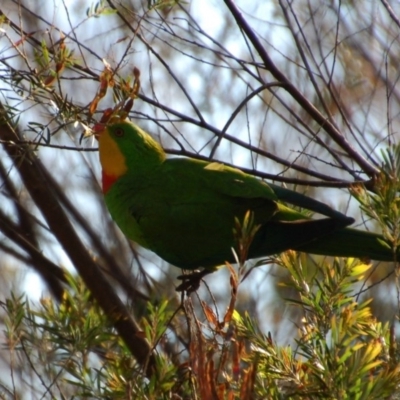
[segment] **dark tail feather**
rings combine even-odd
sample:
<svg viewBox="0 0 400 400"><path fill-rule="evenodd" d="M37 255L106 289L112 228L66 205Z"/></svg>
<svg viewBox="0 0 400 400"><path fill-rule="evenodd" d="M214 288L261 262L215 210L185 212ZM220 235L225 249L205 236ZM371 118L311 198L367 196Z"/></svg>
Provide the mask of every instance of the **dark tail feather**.
<svg viewBox="0 0 400 400"><path fill-rule="evenodd" d="M384 241L384 238L380 235L368 232L349 228L339 230L319 239L315 240L314 242L299 246L295 250L314 254L344 257L349 257L364 258L383 261L400 261L399 253L396 255L390 247L390 245Z"/></svg>
<svg viewBox="0 0 400 400"><path fill-rule="evenodd" d="M318 239L338 230L342 230L346 226L352 223L354 219L334 219L329 218L325 219L313 220L302 219L304 220L286 221L279 220L275 221L270 221L260 227L251 245L249 253L249 258L253 258L276 254L289 249L293 249L313 243Z"/></svg>
<svg viewBox="0 0 400 400"><path fill-rule="evenodd" d="M395 261L395 256L389 245L385 242L382 236L368 232L344 227L353 222L351 218L347 220L330 219L310 220L284 221L271 221L260 227L260 228L254 239L249 252L249 258L256 258L276 254L289 249L313 254L342 257L349 257L364 258L383 261Z"/></svg>

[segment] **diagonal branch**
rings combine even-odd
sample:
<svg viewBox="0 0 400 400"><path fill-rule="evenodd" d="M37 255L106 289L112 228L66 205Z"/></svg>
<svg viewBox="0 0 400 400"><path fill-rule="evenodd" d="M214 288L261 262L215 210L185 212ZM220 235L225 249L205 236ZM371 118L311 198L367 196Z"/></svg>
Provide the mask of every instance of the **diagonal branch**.
<svg viewBox="0 0 400 400"><path fill-rule="evenodd" d="M8 155L14 162L14 166L18 171L25 187L36 205L42 214L51 231L67 254L92 294L108 317L113 323L116 329L139 364L146 370L147 376L151 376L155 368L155 356L151 349L150 345L141 333L141 329L120 299L113 288L87 250L77 234L64 210L59 203L51 188L46 181L46 176L43 172L44 168L40 161L33 154L29 147L12 145L18 138L17 134L9 124L5 108L0 104L0 138L4 140L3 146Z"/></svg>
<svg viewBox="0 0 400 400"><path fill-rule="evenodd" d="M331 121L321 114L317 108L307 99L275 65L257 36L253 30L249 25L235 4L233 0L223 0L235 19L238 25L243 31L249 39L257 51L264 63L265 67L274 77L278 81L283 85L283 87L301 106L327 133L346 153L350 155L353 160L370 176L376 175L379 171L356 151Z"/></svg>

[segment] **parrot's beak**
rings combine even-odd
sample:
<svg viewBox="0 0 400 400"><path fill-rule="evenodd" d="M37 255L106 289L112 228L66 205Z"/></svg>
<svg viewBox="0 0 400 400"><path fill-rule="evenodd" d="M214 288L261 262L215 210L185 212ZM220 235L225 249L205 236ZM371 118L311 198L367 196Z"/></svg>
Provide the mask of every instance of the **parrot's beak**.
<svg viewBox="0 0 400 400"><path fill-rule="evenodd" d="M94 133L95 139L96 137L97 141L106 128L106 125L102 123L97 123L93 126L92 130Z"/></svg>

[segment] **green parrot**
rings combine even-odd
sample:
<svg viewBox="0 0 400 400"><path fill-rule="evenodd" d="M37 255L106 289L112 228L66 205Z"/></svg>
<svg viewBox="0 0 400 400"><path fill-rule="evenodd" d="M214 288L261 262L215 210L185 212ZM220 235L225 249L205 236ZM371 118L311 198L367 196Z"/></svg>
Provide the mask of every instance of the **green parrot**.
<svg viewBox="0 0 400 400"><path fill-rule="evenodd" d="M99 152L102 169L102 185L106 204L112 217L125 235L133 241L154 252L163 259L181 269L193 270L202 267L207 272L226 262L236 262L232 250L235 246L234 227L235 216L241 222L248 211L252 212L255 224L259 226L248 252L248 259L276 254L289 249L322 255L365 258L393 262L395 255L382 236L364 231L348 228L354 220L313 199L290 190L271 184L220 163L203 161L189 158L168 158L160 144L135 124L126 120L115 120L106 124L96 124L93 129L99 142ZM282 203L289 203L323 215L323 219L312 219Z"/></svg>

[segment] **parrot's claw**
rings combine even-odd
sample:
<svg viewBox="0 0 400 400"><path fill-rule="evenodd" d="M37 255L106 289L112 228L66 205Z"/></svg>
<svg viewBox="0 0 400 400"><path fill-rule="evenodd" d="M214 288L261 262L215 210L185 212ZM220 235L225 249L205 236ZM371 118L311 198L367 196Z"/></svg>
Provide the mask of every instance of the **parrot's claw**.
<svg viewBox="0 0 400 400"><path fill-rule="evenodd" d="M176 289L177 292L182 292L184 291L188 293L188 294L194 292L199 288L202 278L212 272L212 270L203 270L201 271L195 271L189 274L185 275L180 275L176 278L182 281L182 282Z"/></svg>

